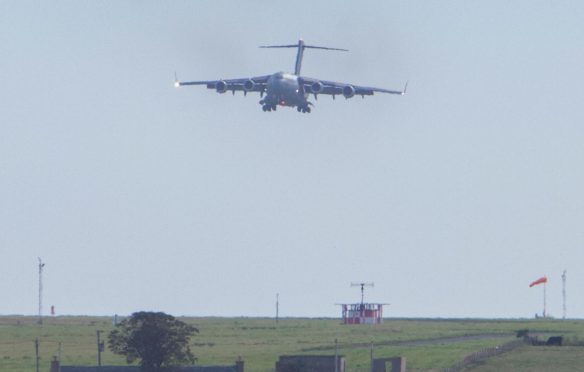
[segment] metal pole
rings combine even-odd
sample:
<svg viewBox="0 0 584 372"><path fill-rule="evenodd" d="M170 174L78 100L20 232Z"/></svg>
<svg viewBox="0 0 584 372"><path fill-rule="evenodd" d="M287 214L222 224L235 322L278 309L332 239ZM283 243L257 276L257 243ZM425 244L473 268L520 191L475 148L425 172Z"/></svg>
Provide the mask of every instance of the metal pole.
<svg viewBox="0 0 584 372"><path fill-rule="evenodd" d="M36 368L36 372L39 372L39 341L38 336L35 340L35 350Z"/></svg>
<svg viewBox="0 0 584 372"><path fill-rule="evenodd" d="M563 307L563 319L566 319L567 308L566 305L566 271L565 269L562 275L562 287Z"/></svg>
<svg viewBox="0 0 584 372"><path fill-rule="evenodd" d="M101 366L101 359L102 345L100 341L100 333L104 332L100 330L98 330L96 331L97 341L97 347L98 355L97 362L99 369Z"/></svg>
<svg viewBox="0 0 584 372"><path fill-rule="evenodd" d="M59 370L60 372L60 367L62 351L62 342L59 342L58 345L58 356L59 366Z"/></svg>
<svg viewBox="0 0 584 372"><path fill-rule="evenodd" d="M373 362L374 358L373 343L374 342L371 342L370 349L370 358L371 372L373 372L373 366L374 368Z"/></svg>
<svg viewBox="0 0 584 372"><path fill-rule="evenodd" d="M546 318L546 284L548 283L544 283L544 288L543 290L544 294L543 311L543 317Z"/></svg>
<svg viewBox="0 0 584 372"><path fill-rule="evenodd" d="M38 265L38 324L42 326L43 321L42 316L42 293L43 289L42 278L42 271L45 264L42 261L40 257L38 259L39 264Z"/></svg>
<svg viewBox="0 0 584 372"><path fill-rule="evenodd" d="M335 367L334 371L337 372L338 372L338 341L339 340L335 339L335 356L334 365Z"/></svg>

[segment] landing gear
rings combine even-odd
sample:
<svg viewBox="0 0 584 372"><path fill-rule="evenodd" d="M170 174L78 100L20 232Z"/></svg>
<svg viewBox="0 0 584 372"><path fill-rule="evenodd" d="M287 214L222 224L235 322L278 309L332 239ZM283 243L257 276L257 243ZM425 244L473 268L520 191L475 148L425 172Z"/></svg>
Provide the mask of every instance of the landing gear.
<svg viewBox="0 0 584 372"><path fill-rule="evenodd" d="M262 110L265 112L270 111L276 111L277 107L276 105L272 105L266 104L262 106Z"/></svg>
<svg viewBox="0 0 584 372"><path fill-rule="evenodd" d="M262 105L262 110L265 112L272 111L276 111L277 107L277 105L272 103L269 101L265 99L263 99L259 101L259 104Z"/></svg>
<svg viewBox="0 0 584 372"><path fill-rule="evenodd" d="M275 101L272 99L267 99L267 97L259 101L259 104L262 105L262 111L267 112L276 111L279 104L283 106L293 106L286 104L285 100ZM300 101L296 108L298 112L307 113L311 113L311 108L309 107L313 104L310 102L304 102Z"/></svg>

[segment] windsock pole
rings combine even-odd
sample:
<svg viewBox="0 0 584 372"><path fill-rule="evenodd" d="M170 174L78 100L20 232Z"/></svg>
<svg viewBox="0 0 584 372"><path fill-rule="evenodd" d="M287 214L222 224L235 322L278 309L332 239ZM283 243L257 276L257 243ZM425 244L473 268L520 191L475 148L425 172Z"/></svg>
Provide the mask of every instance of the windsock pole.
<svg viewBox="0 0 584 372"><path fill-rule="evenodd" d="M543 289L543 318L546 318L546 288L547 282L544 282Z"/></svg>
<svg viewBox="0 0 584 372"><path fill-rule="evenodd" d="M547 280L548 282L547 276L544 276L532 282L529 286L530 288L534 286L539 284L543 284L544 289L543 290L543 316L545 319L546 315L546 286Z"/></svg>

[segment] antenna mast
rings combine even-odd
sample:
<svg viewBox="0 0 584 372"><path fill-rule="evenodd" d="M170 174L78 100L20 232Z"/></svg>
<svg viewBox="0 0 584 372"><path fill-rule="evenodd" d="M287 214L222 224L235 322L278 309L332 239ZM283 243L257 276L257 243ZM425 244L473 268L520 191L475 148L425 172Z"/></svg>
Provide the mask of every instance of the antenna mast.
<svg viewBox="0 0 584 372"><path fill-rule="evenodd" d="M279 321L279 293L277 293L276 296L276 323L280 322Z"/></svg>
<svg viewBox="0 0 584 372"><path fill-rule="evenodd" d="M351 283L351 287L360 287L361 289L361 305L365 304L364 303L364 287L374 287L374 283L372 282L366 283L368 282L362 282L358 283L355 282Z"/></svg>
<svg viewBox="0 0 584 372"><path fill-rule="evenodd" d="M43 289L42 276L43 268L45 265L42 261L40 257L38 257L38 311L38 325L42 326L43 322L42 317L42 295Z"/></svg>
<svg viewBox="0 0 584 372"><path fill-rule="evenodd" d="M566 301L566 284L567 272L568 271L564 270L562 276L562 287L563 307L563 319L566 319L567 310Z"/></svg>

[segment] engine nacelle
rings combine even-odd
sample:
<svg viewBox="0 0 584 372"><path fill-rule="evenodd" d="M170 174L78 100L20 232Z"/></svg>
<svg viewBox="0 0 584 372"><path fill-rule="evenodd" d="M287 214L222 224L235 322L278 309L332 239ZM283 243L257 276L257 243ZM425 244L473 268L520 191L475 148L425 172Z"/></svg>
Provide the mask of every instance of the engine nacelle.
<svg viewBox="0 0 584 372"><path fill-rule="evenodd" d="M310 87L311 93L315 93L314 94L322 92L322 91L324 87L322 83L318 81L316 82L314 82Z"/></svg>
<svg viewBox="0 0 584 372"><path fill-rule="evenodd" d="M224 81L218 81L215 85L216 92L219 93L225 93L227 89L227 83Z"/></svg>
<svg viewBox="0 0 584 372"><path fill-rule="evenodd" d="M342 92L344 97L348 99L348 98L352 98L355 94L355 89L353 86L349 85L348 85L344 87L343 88Z"/></svg>
<svg viewBox="0 0 584 372"><path fill-rule="evenodd" d="M255 82L251 79L245 81L243 85L243 89L246 91L251 91L253 90L255 86Z"/></svg>

